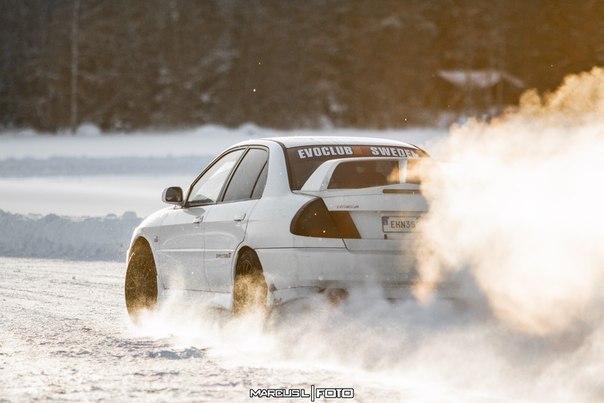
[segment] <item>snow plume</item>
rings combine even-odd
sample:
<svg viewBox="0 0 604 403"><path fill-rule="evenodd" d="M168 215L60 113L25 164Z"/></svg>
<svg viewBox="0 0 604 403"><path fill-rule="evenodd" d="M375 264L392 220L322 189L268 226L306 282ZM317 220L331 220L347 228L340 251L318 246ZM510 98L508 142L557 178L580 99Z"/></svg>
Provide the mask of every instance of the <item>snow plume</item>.
<svg viewBox="0 0 604 403"><path fill-rule="evenodd" d="M539 338L516 332L476 310L459 311L451 302L435 299L425 306L411 300L392 303L383 299L378 287L362 290L354 290L343 304L335 307L319 295L275 308L265 323L258 314L233 319L229 314L201 310L193 304L172 300L143 318L141 327L135 330L140 336L151 337L171 345L178 351L204 350L210 360L236 372L247 371L266 374L261 383L248 384L253 388L310 388L311 384L321 387L354 388L358 401L458 402L559 401L600 401L604 390L604 326L589 334L569 340L565 338ZM280 373L297 373L284 384Z"/></svg>
<svg viewBox="0 0 604 403"><path fill-rule="evenodd" d="M535 335L546 335L571 331L592 326L600 313L604 284L604 70L595 67L591 72L567 77L559 89L540 98L533 90L523 95L519 108L489 123L475 121L452 129L450 134L435 150L446 162L428 175L425 191L432 205L425 221L419 256L421 273L424 280L439 281L456 272L468 270L485 295L494 314L515 329Z"/></svg>

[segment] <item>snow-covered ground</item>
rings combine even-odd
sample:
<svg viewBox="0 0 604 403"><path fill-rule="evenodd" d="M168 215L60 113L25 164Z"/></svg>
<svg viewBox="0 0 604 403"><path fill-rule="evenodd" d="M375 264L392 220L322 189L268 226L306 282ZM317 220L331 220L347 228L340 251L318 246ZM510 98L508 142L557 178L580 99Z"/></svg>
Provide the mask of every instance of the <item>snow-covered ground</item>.
<svg viewBox="0 0 604 403"><path fill-rule="evenodd" d="M319 352L316 346L307 345L304 334L296 335L303 329L294 324L295 333L289 334L290 323L276 318L263 329L252 319L233 320L221 314L190 310L184 314L182 310L166 311L149 317L141 328L133 327L125 313L122 290L123 265L111 263L2 258L0 262L0 296L2 303L0 314L0 399L11 401L49 400L88 401L104 400L111 401L248 401L250 388L306 388L309 392L311 383L318 387L353 387L359 401L393 401L410 398L417 399L419 390L413 390L408 380L397 381L362 369L382 365L378 362L357 363L350 367L337 362L340 355L346 356L339 333L346 332L346 325L340 323L322 342L325 352ZM325 322L331 314L334 321L341 321L345 318L325 311L317 311ZM307 354L325 354L325 360L302 358ZM435 385L431 394L442 397L443 386ZM352 352L344 361L356 362L358 352ZM431 399L419 399L415 401L435 401ZM421 388L428 386L422 381Z"/></svg>
<svg viewBox="0 0 604 403"><path fill-rule="evenodd" d="M265 399L249 398L250 389L269 388L305 389L309 393L312 387L354 388L356 402L530 402L601 401L601 345L603 332L599 330L589 337L579 332L561 338L543 339L514 332L481 311L460 311L444 300L423 307L412 301L388 303L370 289L356 291L346 303L337 308L317 298L278 308L264 325L255 317L234 319L222 312L208 312L181 301L173 301L159 311L146 316L139 327L132 325L126 315L122 294L124 265L117 263L11 258L0 258L0 401L206 401L245 402ZM305 399L267 401L311 401Z"/></svg>
<svg viewBox="0 0 604 403"><path fill-rule="evenodd" d="M103 216L107 214L121 214L132 211L142 218L165 206L161 201L161 194L164 188L170 186L180 186L185 188L195 175L137 176L123 175L125 176L74 176L10 178L0 178L0 191L2 195L0 206L2 210L23 214L57 214L71 216Z"/></svg>
<svg viewBox="0 0 604 403"><path fill-rule="evenodd" d="M384 387L378 380L365 380L360 377L350 378L346 371L318 366L305 368L295 364L273 360L271 352L261 350L270 346L253 346L254 340L264 342L261 329L251 329L256 333L238 343L234 340L218 343L218 333L233 336L237 333L228 326L247 326L243 323L213 321L203 322L203 316L189 316L196 321L187 325L199 332L195 337L178 328L174 334L169 328L169 323L160 324L161 319L169 322L170 318L154 318L154 324L142 329L136 328L129 322L123 305L122 282L124 270L121 264L94 262L72 262L2 258L0 262L0 324L0 401L208 401L248 401L250 388L303 387L310 390L310 383L319 386L356 387L357 396L371 396L377 400L403 397L394 385Z"/></svg>

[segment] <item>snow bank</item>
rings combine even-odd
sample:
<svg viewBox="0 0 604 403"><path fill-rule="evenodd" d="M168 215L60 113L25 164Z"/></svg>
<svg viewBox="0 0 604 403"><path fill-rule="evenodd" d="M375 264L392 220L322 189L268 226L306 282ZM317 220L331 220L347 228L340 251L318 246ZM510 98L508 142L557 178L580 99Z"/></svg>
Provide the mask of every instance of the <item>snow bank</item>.
<svg viewBox="0 0 604 403"><path fill-rule="evenodd" d="M111 214L104 217L85 217L79 218L60 216L53 214L39 217L13 214L0 210L0 256L48 258L57 258L71 260L125 260L126 253L133 229L142 221L133 212L124 213L121 217Z"/></svg>

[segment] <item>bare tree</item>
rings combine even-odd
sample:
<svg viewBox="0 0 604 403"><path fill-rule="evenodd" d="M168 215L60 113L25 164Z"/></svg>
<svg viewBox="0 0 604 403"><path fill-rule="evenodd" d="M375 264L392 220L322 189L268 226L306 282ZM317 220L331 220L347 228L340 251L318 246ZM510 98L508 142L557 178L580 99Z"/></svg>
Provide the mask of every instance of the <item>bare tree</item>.
<svg viewBox="0 0 604 403"><path fill-rule="evenodd" d="M75 133L78 120L78 106L77 97L78 87L77 89L78 81L78 45L79 23L79 16L80 0L74 0L73 9L71 31L71 80L70 89L71 87L70 96L70 124L71 132Z"/></svg>

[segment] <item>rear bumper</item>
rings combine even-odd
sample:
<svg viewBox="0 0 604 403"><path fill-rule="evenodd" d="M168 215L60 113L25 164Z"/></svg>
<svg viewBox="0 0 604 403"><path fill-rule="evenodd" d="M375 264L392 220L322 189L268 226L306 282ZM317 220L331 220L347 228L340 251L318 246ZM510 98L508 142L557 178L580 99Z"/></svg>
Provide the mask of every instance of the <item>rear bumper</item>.
<svg viewBox="0 0 604 403"><path fill-rule="evenodd" d="M421 285L423 289L433 291L439 299L459 299L459 284L449 281L437 284L420 282L416 268L416 260L411 252L395 251L354 251L344 248L274 248L274 249L256 249L272 294L272 303L280 303L315 294L324 290L343 289L367 289L372 295L392 300L397 300L414 298L413 289L415 285Z"/></svg>
<svg viewBox="0 0 604 403"><path fill-rule="evenodd" d="M417 273L415 269L415 260L412 254L399 251L351 251L345 248L277 248L273 249L256 249L268 282L277 290L300 287L310 287L327 288L336 287L345 288L376 285L387 285L391 287L408 286L417 279Z"/></svg>

